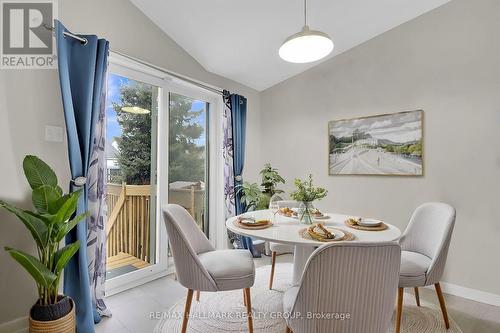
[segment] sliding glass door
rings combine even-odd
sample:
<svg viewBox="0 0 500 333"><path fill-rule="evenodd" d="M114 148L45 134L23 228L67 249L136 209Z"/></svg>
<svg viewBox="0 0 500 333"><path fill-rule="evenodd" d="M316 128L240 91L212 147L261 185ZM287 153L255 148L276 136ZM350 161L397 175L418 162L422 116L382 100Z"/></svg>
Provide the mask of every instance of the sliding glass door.
<svg viewBox="0 0 500 333"><path fill-rule="evenodd" d="M209 164L208 151L208 115L210 103L191 97L176 93L169 92L169 140L168 144L169 156L168 172L169 180L168 202L182 205L192 216L203 231L209 236L208 209L208 168Z"/></svg>
<svg viewBox="0 0 500 333"><path fill-rule="evenodd" d="M166 77L163 73L120 57L111 57L108 76L108 91L106 111L107 135L106 147L107 167L107 200L108 208L106 225L107 239L107 260L106 293L110 295L144 283L172 272L174 268L168 249L168 237L160 209L167 203L175 203L184 207L192 216L202 231L216 244L217 238L224 239L212 224L223 214L223 209L216 209L214 204L223 202L209 199L223 196L222 186L210 186L222 182L222 169L217 161L222 161L221 136L222 130L220 97L201 88Z"/></svg>
<svg viewBox="0 0 500 333"><path fill-rule="evenodd" d="M135 286L167 273L167 255L167 243L158 241L166 238L166 232L161 228L159 208L161 198L159 194L158 159L167 157L158 150L158 114L162 108L162 97L164 93L164 81L131 65L111 62L109 67L106 115L107 132L105 150L107 161L107 219L106 223L107 247L106 291L109 295Z"/></svg>
<svg viewBox="0 0 500 333"><path fill-rule="evenodd" d="M107 126L106 149L107 167L107 200L108 210L107 233L107 269L106 278L110 279L154 265L156 261L155 245L156 241L156 140L158 97L159 87L111 72L108 76L108 92L106 120Z"/></svg>

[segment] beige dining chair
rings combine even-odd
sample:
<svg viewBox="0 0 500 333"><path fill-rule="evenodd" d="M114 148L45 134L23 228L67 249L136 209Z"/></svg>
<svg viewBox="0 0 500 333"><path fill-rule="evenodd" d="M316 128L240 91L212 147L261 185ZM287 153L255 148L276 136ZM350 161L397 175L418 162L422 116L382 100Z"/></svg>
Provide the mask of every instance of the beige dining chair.
<svg viewBox="0 0 500 333"><path fill-rule="evenodd" d="M393 313L399 274L401 251L398 242L361 243L351 242L333 243L322 246L313 252L307 263L299 285L291 288L285 292L283 299L284 316L287 324L286 332L303 333L325 333L338 332L361 333L386 333L390 325L391 317Z"/></svg>
<svg viewBox="0 0 500 333"><path fill-rule="evenodd" d="M248 324L249 332L253 332L252 308L251 303L250 288L254 285L255 271L253 258L248 250L215 250L205 235L198 227L191 215L181 206L174 204L167 204L163 210L163 214L169 240L179 283L188 289L181 332L185 333L187 329L188 319L194 291L203 291L212 292L243 289L244 301L248 317Z"/></svg>
<svg viewBox="0 0 500 333"><path fill-rule="evenodd" d="M419 292L418 287L434 285L437 294L446 328L450 328L445 302L439 282L441 279L444 269L455 221L456 213L453 207L444 203L432 202L423 204L414 211L407 228L400 239L400 244L402 248L401 267L399 283L396 318L396 333L400 333L404 289L409 287L414 288L417 306L420 306Z"/></svg>
<svg viewBox="0 0 500 333"><path fill-rule="evenodd" d="M271 252L271 271L269 283L269 289L272 289L274 277L275 267L277 254L278 255L294 252L294 246L280 243L273 242L269 242L269 248ZM297 208L299 204L297 201L289 200L283 200L277 202L279 209L286 207L291 208Z"/></svg>

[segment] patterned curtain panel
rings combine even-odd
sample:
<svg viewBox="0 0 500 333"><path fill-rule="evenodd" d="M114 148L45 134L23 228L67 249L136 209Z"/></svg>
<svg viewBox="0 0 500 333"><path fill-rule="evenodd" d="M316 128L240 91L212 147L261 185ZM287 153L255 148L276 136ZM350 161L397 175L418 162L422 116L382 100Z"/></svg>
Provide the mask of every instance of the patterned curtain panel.
<svg viewBox="0 0 500 333"><path fill-rule="evenodd" d="M105 153L106 125L105 111L106 95L106 84L104 84L102 94L98 120L96 125L91 157L87 178L88 186L88 208L91 214L87 223L87 247L88 267L91 295L92 293L92 302L95 306L95 309L100 316L111 316L111 312L107 308L104 302L105 290L106 266L106 239L105 222L107 219L107 205L106 196L107 190L106 171L107 163Z"/></svg>
<svg viewBox="0 0 500 333"><path fill-rule="evenodd" d="M224 109L223 112L223 130L224 134L223 139L224 175L224 184L225 210L226 219L236 215L235 194L234 177L233 154L233 134L231 108L231 97L229 91L224 91L223 96ZM231 243L236 248L243 248L240 237L228 230L228 236Z"/></svg>
<svg viewBox="0 0 500 333"><path fill-rule="evenodd" d="M90 287L94 285L93 276L101 274L95 270L95 262L104 258L94 258L95 252L89 257L86 244L99 247L102 239L88 232L93 229L93 222L99 226L101 213L95 213L96 206L89 207L89 197L103 195L99 186L99 169L96 176L91 176L95 164L99 162L99 158L93 159L96 135L95 130L102 111L106 77L106 72L109 47L109 42L94 35L81 35L88 40L86 44L73 38L68 38L63 34L68 30L56 19L56 39L57 45L59 77L68 141L68 154L72 180L80 178L86 179L83 194L79 199L76 214L80 214L90 210L93 216L78 224L66 237L68 244L80 240L81 247L77 253L70 261L64 272L64 293L69 296L76 302L77 332L94 333L94 323L99 322L101 318L97 309L97 304L93 300L93 292ZM73 181L70 186L71 192L80 188ZM94 271L90 273L88 268L93 266Z"/></svg>
<svg viewBox="0 0 500 333"><path fill-rule="evenodd" d="M243 182L242 175L244 161L246 122L246 115L247 107L246 98L242 96L224 91L223 95L224 107L224 122L223 126L224 132L223 152L224 160L224 175L225 183L224 187L226 210L226 218L243 213L246 209L240 200L239 187ZM234 247L250 250L254 257L260 257L260 253L256 251L251 238L240 236L228 231L228 236Z"/></svg>

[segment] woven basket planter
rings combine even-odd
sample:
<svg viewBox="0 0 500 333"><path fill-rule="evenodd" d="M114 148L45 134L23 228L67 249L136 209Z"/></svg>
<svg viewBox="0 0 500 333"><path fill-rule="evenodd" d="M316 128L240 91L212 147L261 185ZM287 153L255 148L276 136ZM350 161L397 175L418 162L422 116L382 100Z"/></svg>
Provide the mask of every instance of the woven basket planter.
<svg viewBox="0 0 500 333"><path fill-rule="evenodd" d="M71 311L69 313L58 319L49 321L43 321L35 320L31 317L31 313L30 311L29 324L29 333L76 333L76 323L75 308L73 300L70 300L72 305Z"/></svg>

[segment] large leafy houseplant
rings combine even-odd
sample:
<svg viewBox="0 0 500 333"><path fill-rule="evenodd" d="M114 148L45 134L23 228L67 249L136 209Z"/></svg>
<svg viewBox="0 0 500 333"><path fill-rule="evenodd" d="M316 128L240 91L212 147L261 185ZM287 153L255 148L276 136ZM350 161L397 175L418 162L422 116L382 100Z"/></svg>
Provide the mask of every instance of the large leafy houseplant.
<svg viewBox="0 0 500 333"><path fill-rule="evenodd" d="M240 201L244 203L247 211L268 209L270 198L275 194L284 192L276 187L281 183L284 184L285 180L280 176L278 170L272 167L270 163L266 163L260 172L262 179L260 187L257 183L244 182L237 190L241 195Z"/></svg>
<svg viewBox="0 0 500 333"><path fill-rule="evenodd" d="M55 173L47 164L37 157L29 155L24 158L23 164L24 174L32 190L32 202L35 209L31 210L20 209L0 199L0 206L19 218L32 235L37 247L37 255L34 256L22 251L8 247L4 248L33 278L36 284L39 298L36 305L45 306L55 304L60 300L59 289L60 279L63 270L80 247L79 241L68 244L61 248L60 244L67 233L86 217L87 212L74 217L81 190L64 195Z"/></svg>

